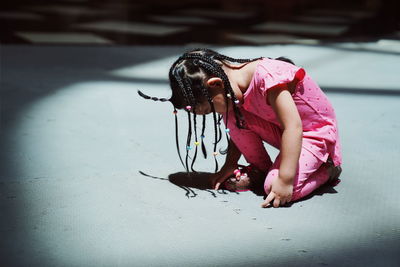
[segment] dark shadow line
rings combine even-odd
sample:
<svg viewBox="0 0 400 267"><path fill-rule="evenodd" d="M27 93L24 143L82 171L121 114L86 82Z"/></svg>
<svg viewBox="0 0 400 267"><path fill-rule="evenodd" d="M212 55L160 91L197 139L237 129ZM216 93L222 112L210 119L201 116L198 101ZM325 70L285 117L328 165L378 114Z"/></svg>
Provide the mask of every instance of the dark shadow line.
<svg viewBox="0 0 400 267"><path fill-rule="evenodd" d="M332 87L320 85L321 89L325 92L329 93L344 94L361 94L366 95L387 96L400 96L400 89L378 89L374 88L370 89L362 89L364 88L359 89L355 88L337 87Z"/></svg>
<svg viewBox="0 0 400 267"><path fill-rule="evenodd" d="M140 83L159 84L169 86L169 82L167 78L166 79L158 78L154 78L134 77L125 77L111 74L107 74L107 79L97 80L95 81L98 82L111 82L109 81L118 82L135 82Z"/></svg>
<svg viewBox="0 0 400 267"><path fill-rule="evenodd" d="M205 189L205 191L209 192L215 199L217 196L214 192L209 189Z"/></svg>
<svg viewBox="0 0 400 267"><path fill-rule="evenodd" d="M363 48L359 47L361 48L338 47L335 45L331 44L329 45L328 43L327 47L334 49L344 50L354 52L358 52L371 53L378 54L391 55L400 56L400 52L388 51L381 50L375 49Z"/></svg>
<svg viewBox="0 0 400 267"><path fill-rule="evenodd" d="M195 191L188 187L183 185L175 184L176 185L182 189L186 192L185 195L187 198L196 197L197 195L197 193ZM167 178L163 178L150 175L143 172L139 170L138 172L142 175L150 178L160 180L164 180L169 181L169 179ZM215 195L215 193L209 191L210 193ZM206 191L208 191L207 189Z"/></svg>
<svg viewBox="0 0 400 267"><path fill-rule="evenodd" d="M150 178L161 180L167 180L168 182L168 179L166 178L162 178L150 175L145 173L141 171L137 171L142 175Z"/></svg>
<svg viewBox="0 0 400 267"><path fill-rule="evenodd" d="M380 54L389 55L400 56L400 52L386 51L378 50L363 48L340 47L335 44L340 43L347 43L352 41L351 40L335 41L337 42L333 43L330 41L323 42L325 41L319 39L320 43L318 44L305 44L293 43L289 43L289 45L296 45L310 47L315 47L328 48L338 50L354 52L361 53L369 53ZM351 42L353 43L358 43L356 42Z"/></svg>
<svg viewBox="0 0 400 267"><path fill-rule="evenodd" d="M185 197L186 196L188 198L192 198L197 196L198 194L194 192L195 191L190 188L185 186L180 185L176 185L186 191ZM191 193L192 195L192 196L190 195Z"/></svg>
<svg viewBox="0 0 400 267"><path fill-rule="evenodd" d="M169 175L169 181L175 185L185 190L186 192L185 197L196 197L197 195L193 189L198 189L210 193L212 197L217 198L217 194L221 194L226 195L230 193L240 194L237 192L232 192L222 189L217 190L213 190L209 180L211 173L203 172L180 172L174 173Z"/></svg>

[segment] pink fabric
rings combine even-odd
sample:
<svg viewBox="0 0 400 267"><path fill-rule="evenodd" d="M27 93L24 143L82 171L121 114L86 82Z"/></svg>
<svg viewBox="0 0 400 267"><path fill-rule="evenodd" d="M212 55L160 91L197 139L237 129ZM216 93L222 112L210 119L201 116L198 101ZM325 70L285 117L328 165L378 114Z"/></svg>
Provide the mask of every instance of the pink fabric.
<svg viewBox="0 0 400 267"><path fill-rule="evenodd" d="M299 198L311 192L327 180L327 173L323 164L330 157L333 161L335 166L340 165L342 161L336 117L332 105L319 87L306 73L303 69L282 61L264 58L257 66L251 82L244 95L244 103L240 107L246 123L246 129L238 129L235 124L233 111L228 114L228 126L231 138L248 162L265 171L269 170L266 180L265 187L267 193L273 175L279 168L279 155L274 165L263 145L263 141L279 149L281 141L282 129L273 109L266 101L268 90L276 86L286 85L290 90L302 121L303 128L302 151L303 158L300 156L298 174L295 179L294 190L294 197ZM226 124L226 115L224 118Z"/></svg>
<svg viewBox="0 0 400 267"><path fill-rule="evenodd" d="M292 202L306 196L312 192L323 184L328 181L329 177L327 167L324 163L307 150L303 148L302 149L299 160L299 164L297 172L294 181L293 193L292 198ZM277 159L273 164L268 173L264 185L264 189L267 194L270 192L272 181L278 177L279 170L280 164L280 158L279 155Z"/></svg>

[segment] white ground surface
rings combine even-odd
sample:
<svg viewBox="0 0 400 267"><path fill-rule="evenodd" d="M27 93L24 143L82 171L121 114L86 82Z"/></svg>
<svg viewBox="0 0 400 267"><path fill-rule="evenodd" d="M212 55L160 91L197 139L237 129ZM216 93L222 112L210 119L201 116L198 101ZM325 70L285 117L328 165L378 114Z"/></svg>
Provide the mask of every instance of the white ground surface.
<svg viewBox="0 0 400 267"><path fill-rule="evenodd" d="M175 151L173 118L171 105L146 101L137 96L136 90L141 89L149 94L169 97L168 67L187 47L173 47L5 46L1 47L0 218L0 265L19 266L353 266L400 266L400 236L399 178L400 146L400 78L398 74L400 54L370 44L353 46L331 44L324 46L306 46L296 45L253 47L214 47L219 51L230 56L244 58L263 56L288 56L308 71L327 93L337 112L344 156L342 181L335 189L294 204L290 208L260 209L262 198L250 192L235 194L195 188L189 189L184 185L196 185L202 181L178 180L178 186L165 179L171 174L183 171ZM213 171L213 161L198 158L197 170ZM182 141L185 134L185 116L180 119ZM139 171L162 179L155 179L141 175ZM211 124L207 135L212 136Z"/></svg>

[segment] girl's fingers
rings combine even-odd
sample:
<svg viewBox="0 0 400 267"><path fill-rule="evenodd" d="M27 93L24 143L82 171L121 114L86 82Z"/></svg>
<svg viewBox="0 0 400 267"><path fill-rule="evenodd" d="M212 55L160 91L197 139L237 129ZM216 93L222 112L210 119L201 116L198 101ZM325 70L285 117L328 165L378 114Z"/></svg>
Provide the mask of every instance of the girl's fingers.
<svg viewBox="0 0 400 267"><path fill-rule="evenodd" d="M220 185L221 184L217 182L215 186L214 185L214 190L218 190Z"/></svg>
<svg viewBox="0 0 400 267"><path fill-rule="evenodd" d="M221 184L231 176L233 174L230 172L226 172L224 173L217 179L217 183L220 185Z"/></svg>
<svg viewBox="0 0 400 267"><path fill-rule="evenodd" d="M219 180L217 177L215 180L214 178L213 184L213 188L217 190L219 186L219 181L217 180Z"/></svg>
<svg viewBox="0 0 400 267"><path fill-rule="evenodd" d="M217 179L217 177L211 177L211 185L214 189Z"/></svg>
<svg viewBox="0 0 400 267"><path fill-rule="evenodd" d="M262 207L265 208L269 206L271 201L275 198L275 194L272 192L270 192L265 200L262 204Z"/></svg>
<svg viewBox="0 0 400 267"><path fill-rule="evenodd" d="M280 202L279 198L275 198L273 204L274 207L277 208L279 207L280 203Z"/></svg>
<svg viewBox="0 0 400 267"><path fill-rule="evenodd" d="M270 192L265 200L262 204L261 206L264 208L265 208L272 205L273 206L276 208L277 208L280 206L282 206L290 202L291 200L291 196L287 198L281 198L274 193L275 192Z"/></svg>
<svg viewBox="0 0 400 267"><path fill-rule="evenodd" d="M229 178L229 175L226 175L222 176L218 178L216 183L215 186L215 190L218 190L220 186L227 178L228 176Z"/></svg>
<svg viewBox="0 0 400 267"><path fill-rule="evenodd" d="M219 171L218 173L213 174L213 176L211 180L212 187L215 188L216 188L217 183L220 181L221 177L225 176L225 175L223 172L222 175Z"/></svg>

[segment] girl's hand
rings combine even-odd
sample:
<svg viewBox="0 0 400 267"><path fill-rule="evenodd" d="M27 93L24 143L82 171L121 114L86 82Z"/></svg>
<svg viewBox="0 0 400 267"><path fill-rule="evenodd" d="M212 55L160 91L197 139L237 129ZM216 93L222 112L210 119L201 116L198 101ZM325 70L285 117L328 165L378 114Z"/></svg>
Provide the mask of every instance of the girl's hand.
<svg viewBox="0 0 400 267"><path fill-rule="evenodd" d="M219 172L212 174L210 179L212 187L213 188L216 190L218 190L221 184L227 179L231 176L233 175L233 171L238 168L237 164L236 166L223 167Z"/></svg>
<svg viewBox="0 0 400 267"><path fill-rule="evenodd" d="M273 206L276 208L280 206L290 202L292 197L293 191L293 184L289 182L285 182L284 180L279 177L273 181L270 188L269 189L270 192L264 202L260 205L264 208L270 206L272 201L273 201Z"/></svg>

